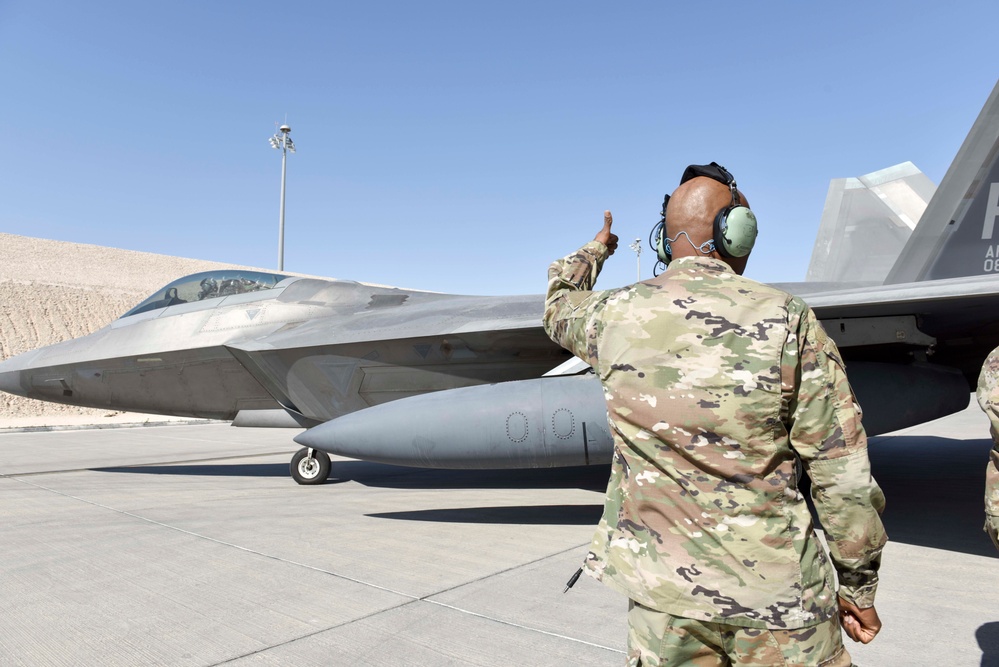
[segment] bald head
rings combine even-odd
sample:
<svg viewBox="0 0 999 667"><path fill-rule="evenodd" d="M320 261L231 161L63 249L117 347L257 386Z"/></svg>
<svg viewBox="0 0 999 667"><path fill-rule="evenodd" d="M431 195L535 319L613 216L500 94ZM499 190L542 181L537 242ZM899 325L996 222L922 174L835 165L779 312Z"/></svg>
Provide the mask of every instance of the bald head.
<svg viewBox="0 0 999 667"><path fill-rule="evenodd" d="M717 213L731 204L731 192L728 186L711 178L705 177L696 177L680 185L673 193L668 204L666 224L666 234L668 238L675 238L681 232L686 232L693 245L686 243L682 237L672 244L672 258L687 256L710 256L727 262L737 273L743 274L749 255L739 258L723 258L717 251L704 255L693 246L700 246L713 238L713 224ZM748 207L748 202L741 192L737 192L741 204Z"/></svg>

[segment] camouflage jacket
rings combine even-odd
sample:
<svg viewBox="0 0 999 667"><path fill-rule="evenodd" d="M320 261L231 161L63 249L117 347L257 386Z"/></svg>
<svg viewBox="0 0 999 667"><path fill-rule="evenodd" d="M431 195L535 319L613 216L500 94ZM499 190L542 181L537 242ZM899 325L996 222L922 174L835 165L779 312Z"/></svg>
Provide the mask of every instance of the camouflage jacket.
<svg viewBox="0 0 999 667"><path fill-rule="evenodd" d="M994 443L986 469L985 508L986 517L985 530L990 536L997 549L999 549L999 347L990 353L984 364L978 381L977 398L979 405L989 418L991 423L991 433Z"/></svg>
<svg viewBox="0 0 999 667"><path fill-rule="evenodd" d="M810 626L836 615L838 606L832 568L814 529L803 494L798 490L796 452L812 481L812 493L839 577L841 595L864 608L873 605L881 551L886 538L879 516L885 498L871 475L862 421L837 350L811 311L799 298L736 275L725 262L705 257L676 258L662 275L621 289L590 292L607 252L605 245L594 241L550 267L544 326L552 339L593 366L604 387L615 450L604 510L585 563L586 572L643 605L678 616L747 627L792 628Z"/></svg>

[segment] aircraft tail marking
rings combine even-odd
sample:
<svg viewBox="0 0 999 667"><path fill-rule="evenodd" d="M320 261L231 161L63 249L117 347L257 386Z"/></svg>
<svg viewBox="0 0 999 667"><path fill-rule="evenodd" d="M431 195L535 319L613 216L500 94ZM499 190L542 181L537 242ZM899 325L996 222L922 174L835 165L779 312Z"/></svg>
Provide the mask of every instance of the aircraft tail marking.
<svg viewBox="0 0 999 667"><path fill-rule="evenodd" d="M999 216L999 83L997 83L916 227L888 275L884 284L891 284L999 273L999 232L996 228L996 220Z"/></svg>

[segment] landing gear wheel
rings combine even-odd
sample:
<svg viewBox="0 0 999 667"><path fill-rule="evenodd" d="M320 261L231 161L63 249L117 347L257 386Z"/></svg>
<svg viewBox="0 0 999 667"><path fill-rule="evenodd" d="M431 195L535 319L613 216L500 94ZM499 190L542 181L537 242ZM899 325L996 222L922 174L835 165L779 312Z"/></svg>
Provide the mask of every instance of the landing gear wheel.
<svg viewBox="0 0 999 667"><path fill-rule="evenodd" d="M292 456L290 467L291 476L299 485L312 485L323 484L329 475L331 468L331 460L325 452L309 448L303 448Z"/></svg>

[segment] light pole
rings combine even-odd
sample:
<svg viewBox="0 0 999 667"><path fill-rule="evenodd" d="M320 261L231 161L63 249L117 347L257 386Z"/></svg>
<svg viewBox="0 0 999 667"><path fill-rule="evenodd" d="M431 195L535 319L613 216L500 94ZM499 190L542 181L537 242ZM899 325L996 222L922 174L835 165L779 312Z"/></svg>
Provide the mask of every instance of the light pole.
<svg viewBox="0 0 999 667"><path fill-rule="evenodd" d="M269 139L272 148L282 150L282 166L279 225L278 260L278 270L282 272L284 263L284 240L285 216L286 171L287 155L288 151L295 152L295 145L289 135L291 128L286 124L280 126L279 132Z"/></svg>
<svg viewBox="0 0 999 667"><path fill-rule="evenodd" d="M630 249L636 253L637 267L637 279L640 283L641 279L641 270L640 257L642 250L641 238L636 238L634 242L629 245Z"/></svg>

